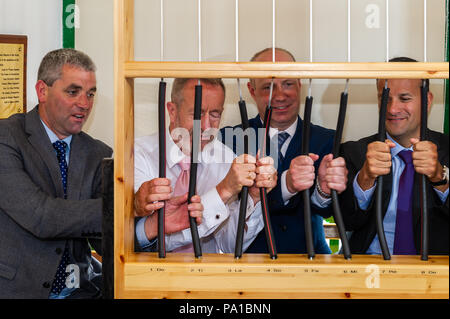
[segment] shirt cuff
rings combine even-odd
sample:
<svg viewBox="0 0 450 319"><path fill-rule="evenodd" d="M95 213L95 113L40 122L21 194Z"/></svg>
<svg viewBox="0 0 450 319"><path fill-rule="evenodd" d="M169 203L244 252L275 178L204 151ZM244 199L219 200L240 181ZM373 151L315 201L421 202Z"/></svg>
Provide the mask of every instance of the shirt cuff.
<svg viewBox="0 0 450 319"><path fill-rule="evenodd" d="M223 202L215 187L201 196L201 202L204 208L203 213L202 223L198 226L199 232L200 237L205 237L212 233L215 229L229 217L229 209Z"/></svg>
<svg viewBox="0 0 450 319"><path fill-rule="evenodd" d="M325 198L321 196L318 192L317 187L315 187L312 195L311 196L311 203L315 205L320 208L325 208L329 206L332 201L332 198Z"/></svg>
<svg viewBox="0 0 450 319"><path fill-rule="evenodd" d="M288 190L286 182L286 178L287 170L283 172L281 176L281 191L282 197L284 204L288 204L287 203L293 196L297 194L297 192L293 193L292 193Z"/></svg>
<svg viewBox="0 0 450 319"><path fill-rule="evenodd" d="M357 178L359 174L359 172L358 172L353 181L353 186L354 194L357 200L360 209L365 210L367 209L370 203L370 201L377 185L376 180L374 185L369 189L365 191L362 190L357 181Z"/></svg>
<svg viewBox="0 0 450 319"><path fill-rule="evenodd" d="M141 218L136 225L136 229L135 227L137 241L142 250L148 249L150 247L154 245L157 240L157 237L150 241L147 237L145 233L145 221L147 220L148 216Z"/></svg>
<svg viewBox="0 0 450 319"><path fill-rule="evenodd" d="M434 190L440 199L443 204L446 200L448 196L449 190L449 188L447 188L445 192L441 192L441 191L435 188L434 189Z"/></svg>

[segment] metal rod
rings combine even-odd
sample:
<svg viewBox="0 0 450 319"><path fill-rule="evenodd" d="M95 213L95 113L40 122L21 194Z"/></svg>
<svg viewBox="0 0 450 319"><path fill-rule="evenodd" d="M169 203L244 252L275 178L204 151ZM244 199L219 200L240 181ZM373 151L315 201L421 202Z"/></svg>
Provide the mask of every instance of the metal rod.
<svg viewBox="0 0 450 319"><path fill-rule="evenodd" d="M428 180L425 174L421 174L421 208L422 226L421 259L425 261L428 260L429 240L428 201ZM421 90L421 117L420 140L426 140L427 136L426 131L427 131L428 109L428 89L427 81L423 79Z"/></svg>
<svg viewBox="0 0 450 319"><path fill-rule="evenodd" d="M202 85L196 85L195 88L194 120L193 126L192 141L191 154L190 173L188 197L188 203L191 204L191 199L196 193L197 165L200 146L201 124L200 126L201 118L202 92ZM195 218L189 215L190 229L193 242L194 253L196 258L199 258L202 254L199 236L198 232L197 225Z"/></svg>
<svg viewBox="0 0 450 319"><path fill-rule="evenodd" d="M345 230L345 226L340 208L338 195L336 190L332 189L331 192L332 201L333 205L334 219L337 226L340 238L341 238L343 254L345 259L351 259L351 253L349 245L347 236ZM344 92L341 93L340 105L337 124L336 130L334 138L333 151L333 158L339 157L339 153L346 113L348 98L348 89L349 79L347 79L345 87ZM351 45L350 44L351 40L350 29L350 15L351 9L350 5L351 0L348 0L347 4L347 50L348 52L347 59L349 63L351 61L350 52Z"/></svg>
<svg viewBox="0 0 450 319"><path fill-rule="evenodd" d="M162 79L159 84L158 111L158 120L159 142L159 178L166 178L166 143L165 138L166 134L165 121L165 103L166 83ZM166 254L165 247L165 227L164 223L165 215L165 206L164 206L158 210L158 252L159 258L165 258Z"/></svg>
<svg viewBox="0 0 450 319"><path fill-rule="evenodd" d="M310 189L305 189L302 193L303 198L304 210L305 240L308 257L311 261L315 257L315 253L313 241L312 226L311 214L310 197ZM312 92L312 78L309 79L308 96L306 97L303 121L302 134L302 139L301 154L304 155L309 156L309 142L311 119L312 105L313 101ZM314 1L310 0L309 4L310 42L310 62L313 62L313 15L313 2Z"/></svg>
<svg viewBox="0 0 450 319"><path fill-rule="evenodd" d="M164 18L163 5L163 1L165 0L160 0L160 60L163 61L164 53Z"/></svg>
<svg viewBox="0 0 450 319"><path fill-rule="evenodd" d="M389 60L389 0L386 0L386 36L386 62L390 61Z"/></svg>
<svg viewBox="0 0 450 319"><path fill-rule="evenodd" d="M333 206L334 215L334 219L338 229L339 235L341 239L342 244L343 252L345 259L351 259L351 253L348 241L345 230L345 226L340 208L339 202L338 195L336 190L332 189L331 191ZM339 153L342 136L346 113L347 104L348 100L348 94L345 90L341 95L339 112L337 124L336 131L334 138L333 151L333 158L339 157Z"/></svg>
<svg viewBox="0 0 450 319"><path fill-rule="evenodd" d="M347 62L351 62L351 0L348 0L347 3Z"/></svg>
<svg viewBox="0 0 450 319"><path fill-rule="evenodd" d="M202 45L201 30L201 0L198 0L198 61L201 62L202 60L201 43Z"/></svg>
<svg viewBox="0 0 450 319"><path fill-rule="evenodd" d="M271 259L277 259L277 253L275 240L272 227L271 222L269 207L267 196L267 192L266 188L260 188L261 207L262 209L264 225L266 240L269 252ZM270 122L272 113L272 109L270 103L270 99L269 104L265 111L264 122L265 133L264 144L265 146L269 139ZM261 155L262 157L266 156L265 147L264 147ZM272 88L273 86L273 78L272 80ZM270 97L273 95L270 93Z"/></svg>
<svg viewBox="0 0 450 319"><path fill-rule="evenodd" d="M302 193L303 199L304 211L305 236L307 253L309 259L313 259L315 255L313 240L312 227L311 215L310 196L310 189L305 189ZM312 105L313 101L313 97L309 95L306 98L303 122L302 135L302 141L301 154L308 156L309 152L309 146L311 118Z"/></svg>
<svg viewBox="0 0 450 319"><path fill-rule="evenodd" d="M310 26L309 31L309 38L310 62L312 62L313 52L313 42L312 38L313 32L313 13L312 4L312 0L310 0L309 5L309 22Z"/></svg>
<svg viewBox="0 0 450 319"><path fill-rule="evenodd" d="M235 48L236 62L239 62L239 0L235 0Z"/></svg>
<svg viewBox="0 0 450 319"><path fill-rule="evenodd" d="M424 38L424 49L423 47L424 53L424 62L427 62L427 0L424 0L423 8L424 16L423 20Z"/></svg>
<svg viewBox="0 0 450 319"><path fill-rule="evenodd" d="M390 260L391 258L386 239L384 231L383 218L383 211L382 213L383 205L382 199L383 181L383 175L377 176L377 183L375 203L376 211L376 225L377 233L382 253L385 260ZM378 132L378 141L384 142L386 137L386 131L385 126L387 106L388 102L389 94L390 89L387 86L387 80L385 80L385 86L383 90L381 99L379 119Z"/></svg>
<svg viewBox="0 0 450 319"><path fill-rule="evenodd" d="M275 4L275 0L272 0L272 62L275 62L275 46L276 48L275 41L275 36L276 38L275 31L276 22L275 15L275 9L276 5Z"/></svg>
<svg viewBox="0 0 450 319"><path fill-rule="evenodd" d="M245 220L247 208L248 196L248 187L243 185L240 195L240 208L239 212L237 233L236 237L235 252L235 258L241 258L243 251L243 244L245 224ZM239 103L239 107L242 125L242 129L244 133L248 129L249 123L247 113L246 104L244 100L240 99ZM244 154L248 154L248 135L244 134Z"/></svg>

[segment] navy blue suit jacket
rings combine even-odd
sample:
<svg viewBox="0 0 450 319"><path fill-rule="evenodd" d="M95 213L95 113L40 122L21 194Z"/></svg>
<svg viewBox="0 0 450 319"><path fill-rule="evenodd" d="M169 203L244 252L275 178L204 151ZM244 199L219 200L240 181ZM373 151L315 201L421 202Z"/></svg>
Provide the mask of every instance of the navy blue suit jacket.
<svg viewBox="0 0 450 319"><path fill-rule="evenodd" d="M291 253L302 254L306 253L306 249L304 225L303 203L302 194L298 193L290 199L286 205L282 200L281 189L281 184L279 183L268 195L269 209L277 251L279 253ZM315 125L311 125L310 134L310 152L321 156L315 163L316 173L322 157L332 152L334 131ZM311 205L313 234L315 252L319 254L328 254L332 252L326 242L323 227L323 217L327 217L331 216L332 212L331 208L323 209ZM286 152L285 157L281 166L277 168L278 172L278 181L280 181L282 172L289 168L291 160L301 154L301 146L303 121L298 117L296 132L292 139ZM249 253L268 253L265 231L261 231L246 252ZM249 121L249 126L255 130L257 140L261 146L262 137L258 135L258 129L263 127L259 115ZM227 141L225 129L231 129L231 127L226 127L221 129L221 136L223 141L239 155L236 151L236 137L231 141ZM249 141L249 153L253 155L256 149L255 142ZM269 154L270 145L268 140L267 153ZM314 184L310 192L314 191ZM233 128L240 127L240 125Z"/></svg>

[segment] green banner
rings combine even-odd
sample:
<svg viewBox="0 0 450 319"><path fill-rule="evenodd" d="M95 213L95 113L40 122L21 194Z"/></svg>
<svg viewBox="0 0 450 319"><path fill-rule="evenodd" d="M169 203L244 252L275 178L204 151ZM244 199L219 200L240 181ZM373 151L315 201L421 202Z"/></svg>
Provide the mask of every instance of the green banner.
<svg viewBox="0 0 450 319"><path fill-rule="evenodd" d="M75 29L77 26L78 8L75 3L75 0L63 0L62 15L62 19L63 33L62 31L63 39L63 48L75 48Z"/></svg>

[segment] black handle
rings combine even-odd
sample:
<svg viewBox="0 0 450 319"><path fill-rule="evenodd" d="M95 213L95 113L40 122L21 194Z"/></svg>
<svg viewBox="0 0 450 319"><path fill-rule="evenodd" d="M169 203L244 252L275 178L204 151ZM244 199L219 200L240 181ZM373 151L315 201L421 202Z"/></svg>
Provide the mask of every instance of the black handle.
<svg viewBox="0 0 450 319"><path fill-rule="evenodd" d="M390 260L391 258L390 254L386 240L383 223L382 201L383 175L377 177L377 183L375 203L376 211L376 225L377 233L382 253L385 260ZM390 89L384 86L382 93L381 101L380 106L379 121L378 130L378 141L384 142L386 137L386 131L385 126L387 107Z"/></svg>
<svg viewBox="0 0 450 319"><path fill-rule="evenodd" d="M266 188L260 188L260 195L261 205L265 229L266 241L271 259L277 259L277 252L275 240L272 227L271 222L269 207ZM269 133L270 125L272 114L272 107L268 106L265 112L264 121L265 135L262 153L261 152L261 157L267 156L267 151L266 147L269 140L270 140Z"/></svg>
<svg viewBox="0 0 450 319"><path fill-rule="evenodd" d="M188 194L188 203L191 204L191 199L196 193L197 167L198 156L200 147L201 123L201 116L202 94L202 85L195 85L195 94L194 115L192 139L190 171L189 187ZM192 239L195 256L197 258L202 256L202 252L200 242L197 225L195 218L189 215L189 220Z"/></svg>
<svg viewBox="0 0 450 319"><path fill-rule="evenodd" d="M310 189L306 189L302 192L304 207L304 213L305 235L306 247L309 260L315 258L315 253L313 241L310 200ZM302 141L301 154L308 156L309 152L309 142L311 121L311 117L313 98L312 96L307 96L305 103L304 115L302 133Z"/></svg>
<svg viewBox="0 0 450 319"><path fill-rule="evenodd" d="M237 233L236 237L235 252L235 258L241 258L243 251L243 244L245 224L246 211L248 199L248 186L243 186L241 191L240 202L240 208L239 212ZM243 133L249 127L249 123L245 101L241 100L238 103L241 117L242 127ZM244 134L244 154L248 154L248 135Z"/></svg>
<svg viewBox="0 0 450 319"><path fill-rule="evenodd" d="M162 79L159 84L158 109L158 121L159 143L159 178L166 178L166 145L165 138L166 134L165 121L165 105L166 83ZM159 258L165 258L166 254L165 247L165 232L164 228L165 210L165 206L164 206L158 210L158 252Z"/></svg>
<svg viewBox="0 0 450 319"><path fill-rule="evenodd" d="M428 180L426 175L421 174L421 199L422 227L421 260L428 261L429 239L428 206ZM427 129L428 111L428 87L427 82L423 79L421 89L421 115L420 140L426 140L427 138L426 133Z"/></svg>
<svg viewBox="0 0 450 319"><path fill-rule="evenodd" d="M340 208L338 196L336 190L332 189L331 191L333 206L334 215L334 219L338 229L339 235L341 239L343 252L345 259L351 259L351 253L348 241L345 230L345 226ZM334 138L333 151L333 158L339 157L339 153L342 136L346 113L348 98L348 94L342 91L341 95L339 112L337 126Z"/></svg>

